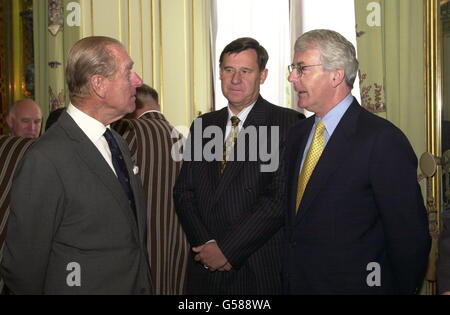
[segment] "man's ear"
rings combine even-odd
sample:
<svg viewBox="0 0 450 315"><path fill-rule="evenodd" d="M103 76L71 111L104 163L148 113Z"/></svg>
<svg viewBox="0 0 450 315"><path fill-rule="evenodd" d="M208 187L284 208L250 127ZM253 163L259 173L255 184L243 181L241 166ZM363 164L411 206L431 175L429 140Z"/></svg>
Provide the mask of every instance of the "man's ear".
<svg viewBox="0 0 450 315"><path fill-rule="evenodd" d="M106 95L105 81L106 79L104 76L96 74L97 75L93 75L90 79L90 85L92 90L95 94L101 98L104 98Z"/></svg>
<svg viewBox="0 0 450 315"><path fill-rule="evenodd" d="M260 84L264 84L265 80L267 79L268 73L268 69L266 69L261 72Z"/></svg>
<svg viewBox="0 0 450 315"><path fill-rule="evenodd" d="M221 82L223 79L223 74L224 70L221 65L219 71L219 77Z"/></svg>
<svg viewBox="0 0 450 315"><path fill-rule="evenodd" d="M331 72L332 76L332 84L333 88L335 88L341 85L345 80L345 70L341 69L339 69Z"/></svg>
<svg viewBox="0 0 450 315"><path fill-rule="evenodd" d="M12 129L13 127L13 119L11 115L9 114L8 114L5 120L6 120L7 126L8 124L9 129Z"/></svg>

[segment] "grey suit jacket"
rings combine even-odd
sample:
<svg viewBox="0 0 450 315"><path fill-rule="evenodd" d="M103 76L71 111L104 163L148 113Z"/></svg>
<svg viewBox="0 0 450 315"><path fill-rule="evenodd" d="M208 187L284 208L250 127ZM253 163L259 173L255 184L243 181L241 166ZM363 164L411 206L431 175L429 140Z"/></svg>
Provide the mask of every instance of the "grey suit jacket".
<svg viewBox="0 0 450 315"><path fill-rule="evenodd" d="M115 134L127 166L136 203L137 219L129 205L128 200L117 178L98 150L68 114L64 113L54 127L41 137L26 154L18 167L13 183L11 194L11 211L2 264L2 271L6 287L15 294L147 294L152 292L145 241L146 237L145 203L139 177L134 175L129 152L123 140Z"/></svg>

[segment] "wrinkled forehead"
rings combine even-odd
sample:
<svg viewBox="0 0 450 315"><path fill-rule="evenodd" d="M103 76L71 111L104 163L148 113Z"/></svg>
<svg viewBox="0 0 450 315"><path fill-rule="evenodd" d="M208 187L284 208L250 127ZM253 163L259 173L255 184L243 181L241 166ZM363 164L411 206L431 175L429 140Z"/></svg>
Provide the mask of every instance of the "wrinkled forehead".
<svg viewBox="0 0 450 315"><path fill-rule="evenodd" d="M42 118L42 114L41 110L37 104L29 102L30 103L23 103L17 104L14 110L14 116L17 118L25 118L38 119Z"/></svg>
<svg viewBox="0 0 450 315"><path fill-rule="evenodd" d="M258 65L258 60L256 51L253 49L248 49L238 52L232 52L224 54L223 58L222 67L230 65L245 65L255 67L259 66Z"/></svg>
<svg viewBox="0 0 450 315"><path fill-rule="evenodd" d="M321 58L321 54L319 49L312 48L314 49L309 49L302 51L296 51L294 55L294 58L293 63L296 64L309 64L313 62L320 62Z"/></svg>
<svg viewBox="0 0 450 315"><path fill-rule="evenodd" d="M114 57L114 59L118 68L123 69L130 69L133 67L134 63L127 51L123 46L119 45L111 45L109 48Z"/></svg>

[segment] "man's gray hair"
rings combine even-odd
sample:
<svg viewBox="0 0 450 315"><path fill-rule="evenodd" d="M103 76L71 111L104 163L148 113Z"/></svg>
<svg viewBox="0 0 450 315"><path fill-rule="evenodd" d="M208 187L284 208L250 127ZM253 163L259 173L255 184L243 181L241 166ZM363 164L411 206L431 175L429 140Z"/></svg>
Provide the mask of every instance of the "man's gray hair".
<svg viewBox="0 0 450 315"><path fill-rule="evenodd" d="M66 69L66 76L71 102L75 98L82 98L91 95L90 84L90 80L92 76L98 74L108 78L114 75L118 68L115 57L111 49L112 46L124 46L117 40L109 37L99 36L91 36L79 40L71 49L69 53Z"/></svg>
<svg viewBox="0 0 450 315"><path fill-rule="evenodd" d="M321 56L321 62L325 70L330 71L341 69L345 70L345 80L347 85L352 89L358 72L359 67L359 63L356 57L356 50L352 43L340 34L332 30L320 29L316 29L305 33L297 39L294 50L297 52L302 52L313 49L319 49Z"/></svg>

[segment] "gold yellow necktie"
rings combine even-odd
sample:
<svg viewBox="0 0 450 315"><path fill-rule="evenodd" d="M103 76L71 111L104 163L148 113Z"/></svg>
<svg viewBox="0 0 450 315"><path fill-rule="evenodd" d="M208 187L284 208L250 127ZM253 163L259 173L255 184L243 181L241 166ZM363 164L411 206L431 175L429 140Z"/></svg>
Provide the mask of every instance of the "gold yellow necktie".
<svg viewBox="0 0 450 315"><path fill-rule="evenodd" d="M229 155L237 140L238 136L238 126L240 122L240 119L236 116L232 116L234 117L231 117L232 126L231 131L225 142L224 146L223 155L223 159L221 163L221 167L220 171L222 175L226 167L227 161L229 157Z"/></svg>
<svg viewBox="0 0 450 315"><path fill-rule="evenodd" d="M324 145L324 137L325 125L321 119L317 124L313 139L306 157L298 180L297 196L296 201L296 211L298 211L299 206L305 190L306 186L315 167L323 151Z"/></svg>

